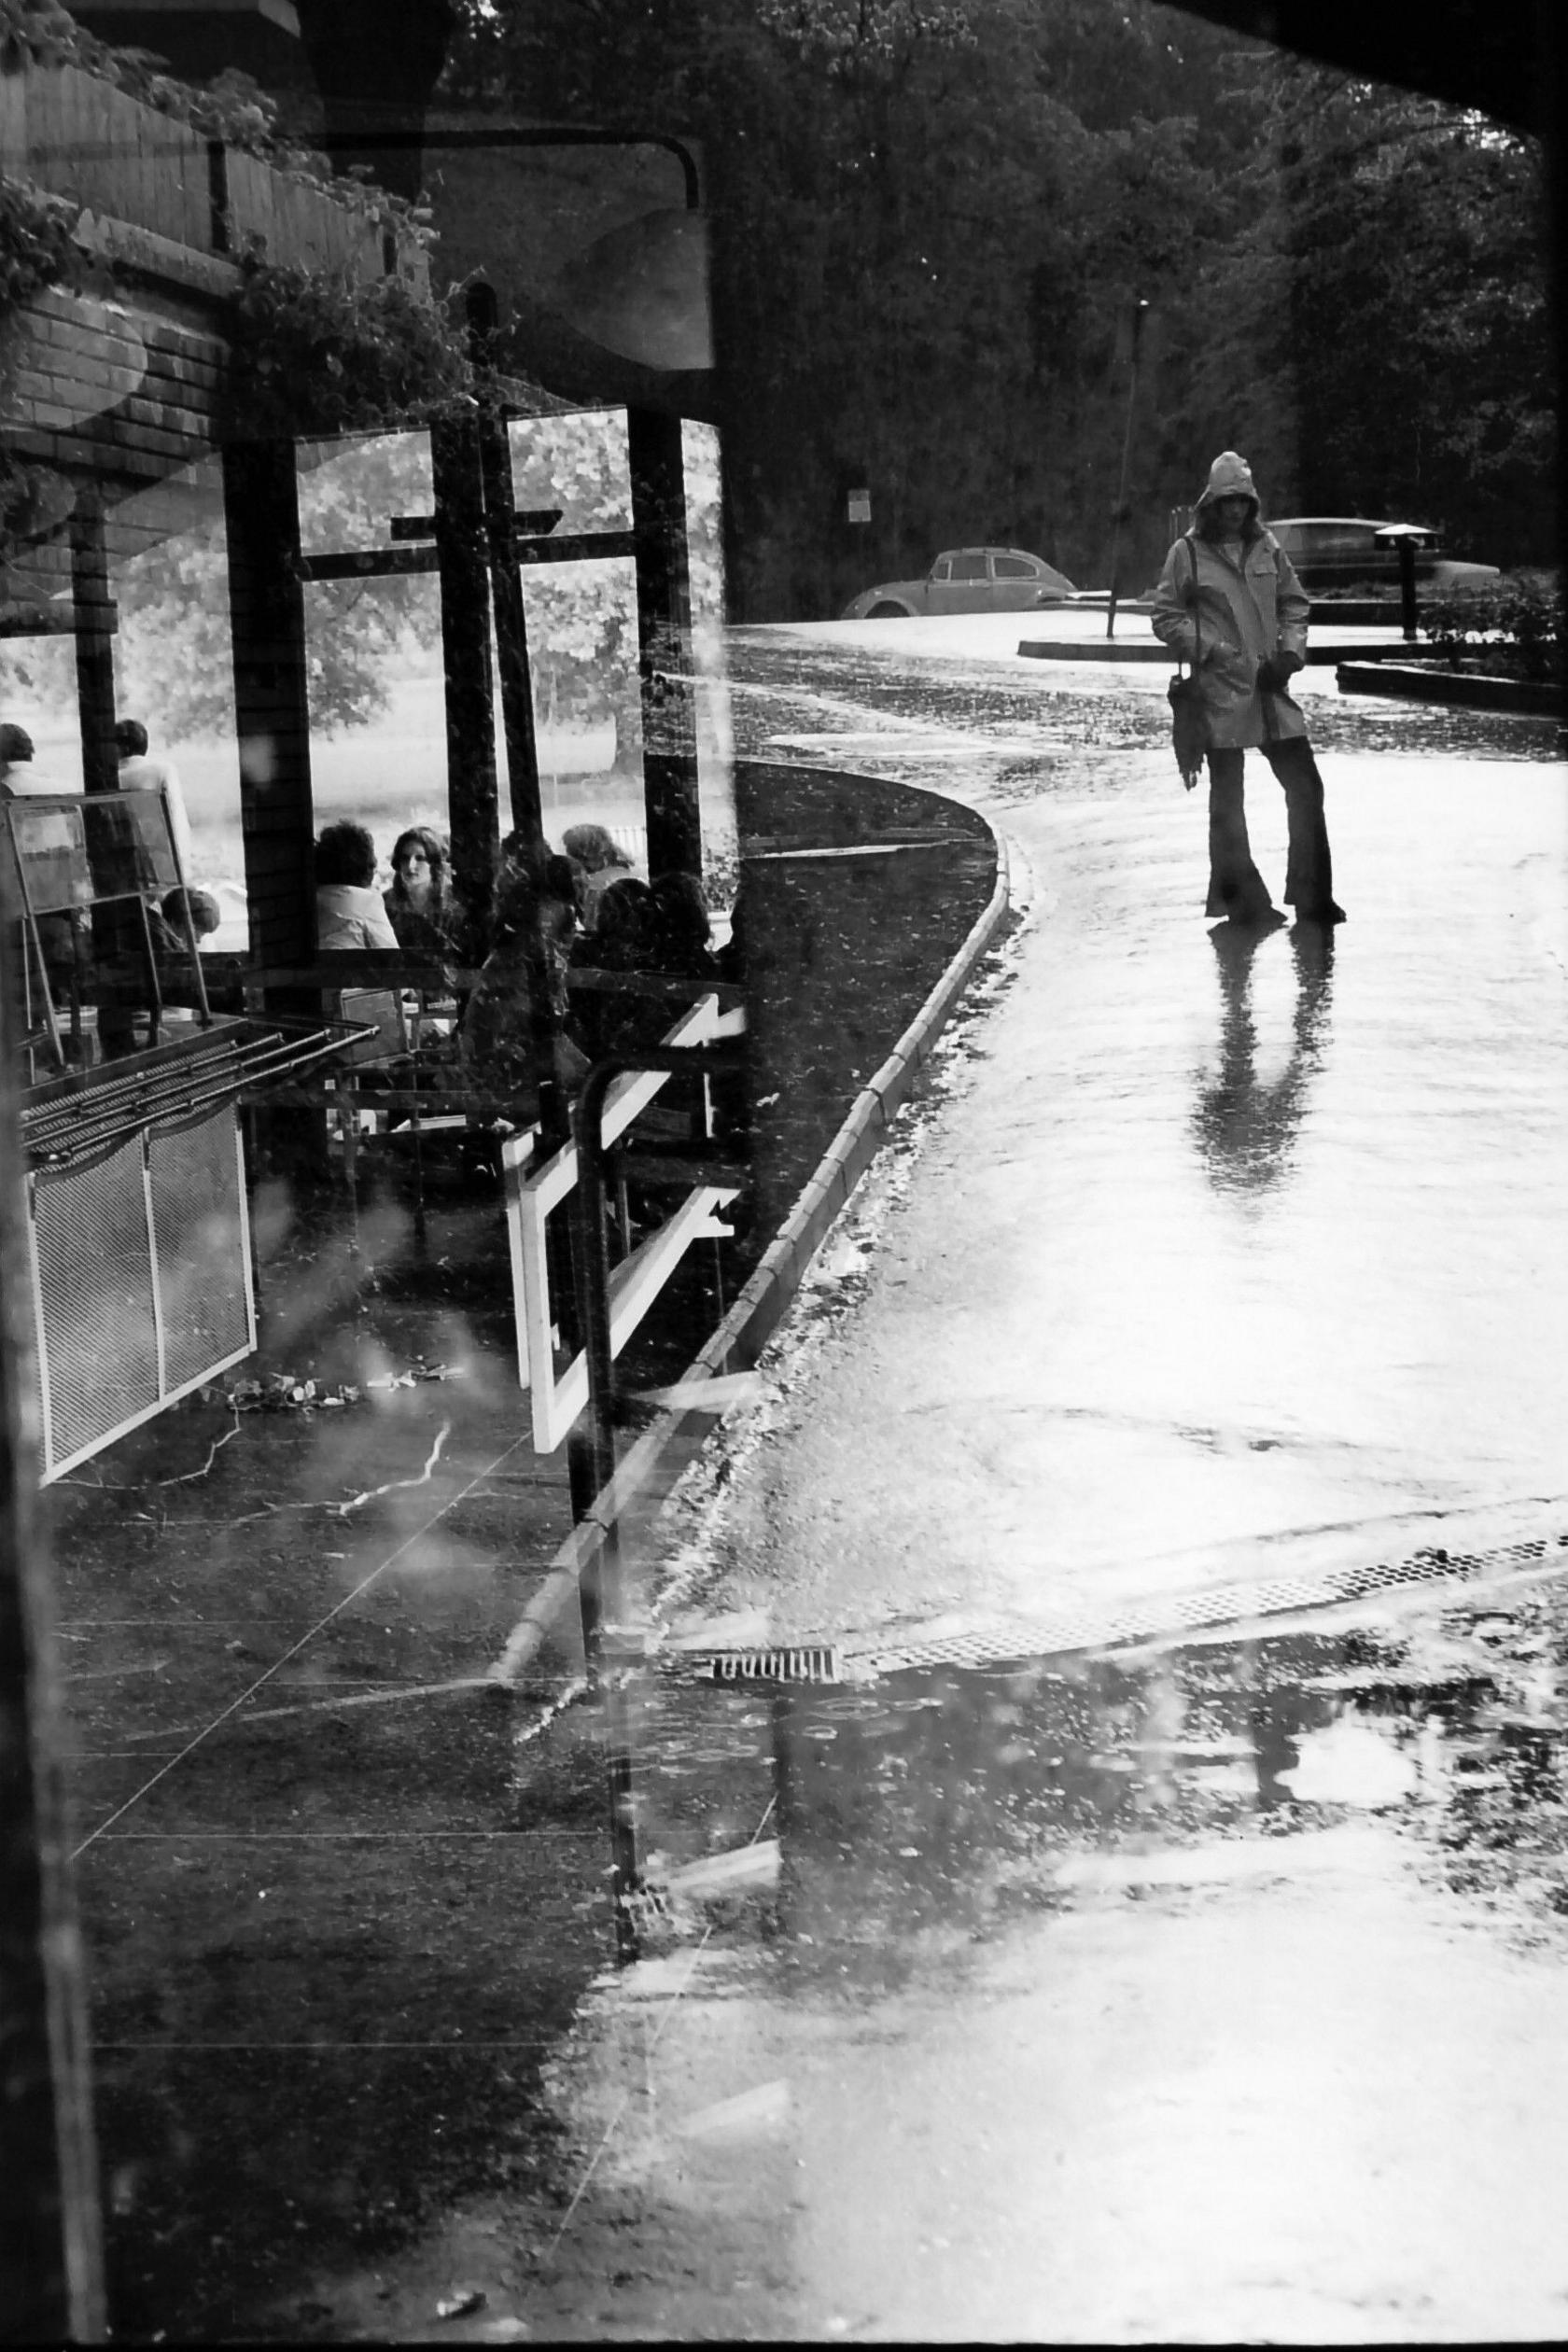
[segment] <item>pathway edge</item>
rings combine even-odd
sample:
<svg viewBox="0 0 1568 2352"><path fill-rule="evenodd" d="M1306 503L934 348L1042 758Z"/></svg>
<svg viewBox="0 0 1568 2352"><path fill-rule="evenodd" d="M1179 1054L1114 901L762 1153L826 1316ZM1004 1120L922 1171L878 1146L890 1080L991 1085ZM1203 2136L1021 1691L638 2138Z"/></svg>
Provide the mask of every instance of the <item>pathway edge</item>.
<svg viewBox="0 0 1568 2352"><path fill-rule="evenodd" d="M917 1014L870 1080L860 1090L814 1173L717 1329L680 1376L680 1386L752 1368L797 1292L805 1270L856 1188L959 1000L1000 929L1011 905L1011 870L1005 839L998 826L979 811L990 835L998 867L992 895ZM711 1407L692 1404L663 1413L633 1444L578 1526L557 1549L544 1578L485 1679L514 1689L558 1617L579 1591L581 1578L633 1502L650 1491L675 1442L716 1422Z"/></svg>

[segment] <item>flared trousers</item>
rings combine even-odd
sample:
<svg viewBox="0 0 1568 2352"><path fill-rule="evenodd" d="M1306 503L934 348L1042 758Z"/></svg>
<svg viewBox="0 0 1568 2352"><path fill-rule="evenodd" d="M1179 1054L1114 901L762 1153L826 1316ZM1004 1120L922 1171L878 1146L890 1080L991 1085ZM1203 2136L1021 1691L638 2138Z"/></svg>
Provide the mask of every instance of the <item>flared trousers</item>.
<svg viewBox="0 0 1568 2352"><path fill-rule="evenodd" d="M1285 793L1288 828L1288 856L1283 899L1302 919L1328 921L1340 916L1333 896L1331 855L1324 814L1323 784L1307 737L1279 739L1260 747ZM1211 871L1206 915L1245 921L1260 919L1274 912L1267 888L1252 857L1244 807L1244 751L1239 749L1211 749L1207 755L1210 773L1209 829Z"/></svg>

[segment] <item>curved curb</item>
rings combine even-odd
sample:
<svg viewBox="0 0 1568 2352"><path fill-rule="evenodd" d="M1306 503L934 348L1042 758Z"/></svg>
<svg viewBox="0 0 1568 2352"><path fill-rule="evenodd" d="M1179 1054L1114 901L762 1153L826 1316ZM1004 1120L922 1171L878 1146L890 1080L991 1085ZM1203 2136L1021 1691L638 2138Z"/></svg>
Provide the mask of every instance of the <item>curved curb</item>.
<svg viewBox="0 0 1568 2352"><path fill-rule="evenodd" d="M948 1016L999 930L1010 906L1010 866L1004 836L987 817L998 866L990 900L913 1019L868 1083L861 1088L813 1175L722 1321L676 1384L683 1388L752 1367L796 1293L806 1267L875 1155L894 1115L908 1097ZM551 1568L484 1680L514 1689L555 1620L578 1592L581 1577L633 1501L651 1491L676 1440L713 1424L734 1397L722 1403L689 1403L661 1415L636 1441L552 1561Z"/></svg>

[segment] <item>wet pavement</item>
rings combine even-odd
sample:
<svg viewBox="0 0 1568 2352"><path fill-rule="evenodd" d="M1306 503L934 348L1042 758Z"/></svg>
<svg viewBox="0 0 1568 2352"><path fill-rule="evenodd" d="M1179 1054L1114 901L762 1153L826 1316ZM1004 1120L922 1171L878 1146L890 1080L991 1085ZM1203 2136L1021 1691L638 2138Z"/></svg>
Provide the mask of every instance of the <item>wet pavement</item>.
<svg viewBox="0 0 1568 2352"><path fill-rule="evenodd" d="M548 1659L522 1711L465 1700L425 1715L416 1778L379 1710L323 1715L317 1745L265 1725L216 1862L201 1781L184 1763L139 1810L187 1873L189 1895L162 1912L164 2007L127 1970L112 2126L121 2149L145 2140L158 2208L126 2230L125 2333L344 2340L701 2337L1349 2342L1561 2336L1568 2273L1556 2217L1568 2108L1568 1868L1561 1756L1568 1730L1568 1295L1554 1196L1568 1130L1561 768L1539 722L1354 707L1311 673L1305 692L1323 751L1344 931L1213 943L1202 917L1202 817L1169 761L1161 672L1045 674L957 636L910 655L867 627L742 633L735 651L740 746L956 791L1007 830L1026 907L765 1360L763 1401L727 1422L658 1522L629 1542L597 1691L573 1699L581 1659ZM474 1523L422 1545L359 1615L501 1614L511 1536L483 1520L507 1468L479 1448ZM338 1498L422 1473L446 1405L435 1381L383 1397L406 1422L364 1465L315 1421L310 1462ZM93 1851L99 1969L138 1932L136 1851L106 1826ZM186 2135L210 2070L231 2073L232 2173ZM429 1516L413 1485L369 1506L384 1555ZM323 1608L358 1587L350 1541L315 1535ZM1253 794L1259 863L1282 872L1282 812L1266 776ZM826 1681L712 1677L791 1647ZM214 1518L266 1501L192 1486L175 1498ZM375 1843L376 1905L352 1899L356 1854ZM125 2159L110 2189L133 2216L145 2185ZM144 1572L198 1579L158 1538Z"/></svg>
<svg viewBox="0 0 1568 2352"><path fill-rule="evenodd" d="M1065 762L1030 788L980 728L949 781L1002 822L1033 876L1033 910L898 1219L868 1243L869 1294L791 1426L717 1535L726 1607L769 1606L776 1637L800 1640L963 1611L1014 1619L1103 1608L1251 1573L1313 1574L1421 1540L1421 1514L1485 1509L1568 1493L1568 1263L1560 1245L1560 1170L1568 1142L1568 927L1562 774L1530 721L1460 758L1429 741L1432 715L1419 716L1415 750L1323 750L1337 892L1351 919L1333 934L1295 925L1261 937L1203 921L1204 809L1175 777L1159 675L1106 696L1129 738L1155 727L1155 744ZM1283 798L1259 762L1251 813L1259 865L1281 886ZM1351 706L1308 673L1307 708L1347 726ZM903 759L896 736L877 766L909 775Z"/></svg>
<svg viewBox="0 0 1568 2352"><path fill-rule="evenodd" d="M1568 2076L1562 1788L1568 1565L1568 1317L1557 1194L1568 1128L1562 774L1540 728L1452 734L1424 711L1402 736L1312 685L1346 927L1240 940L1204 925L1202 807L1182 795L1164 742L1162 679L1085 689L1078 722L1112 714L1121 748L1027 761L1071 685L998 683L934 657L900 690L897 654L814 631L753 640L763 709L810 702L847 761L960 791L1002 821L1033 880L1030 912L953 1042L938 1092L832 1240L754 1410L673 1511L649 1576L655 1668L606 1707L625 1746L644 1883L631 1902L642 1957L595 1990L551 2078L581 2168L570 2215L534 2241L534 2288L516 2306L548 2330L910 2339L1400 2341L1561 2333L1568 2270L1551 2217ZM697 1659L834 1649L848 1687L701 1685ZM1259 862L1281 872L1282 812L1266 774L1253 794Z"/></svg>

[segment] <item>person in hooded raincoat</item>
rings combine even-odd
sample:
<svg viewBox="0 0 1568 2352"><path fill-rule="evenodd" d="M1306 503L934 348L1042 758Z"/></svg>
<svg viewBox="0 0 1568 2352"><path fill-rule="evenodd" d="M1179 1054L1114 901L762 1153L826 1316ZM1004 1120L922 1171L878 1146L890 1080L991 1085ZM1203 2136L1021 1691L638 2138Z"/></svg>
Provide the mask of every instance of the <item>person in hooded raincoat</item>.
<svg viewBox="0 0 1568 2352"><path fill-rule="evenodd" d="M1257 925L1282 921L1251 854L1243 798L1244 753L1261 749L1285 792L1289 837L1284 899L1301 920L1330 924L1345 919L1334 897L1322 778L1309 745L1305 714L1287 690L1287 679L1305 665L1309 600L1286 554L1260 519L1260 499L1245 459L1228 450L1214 460L1190 531L1175 542L1167 557L1153 604L1153 630L1180 659L1197 667L1208 733L1211 873L1206 914Z"/></svg>

